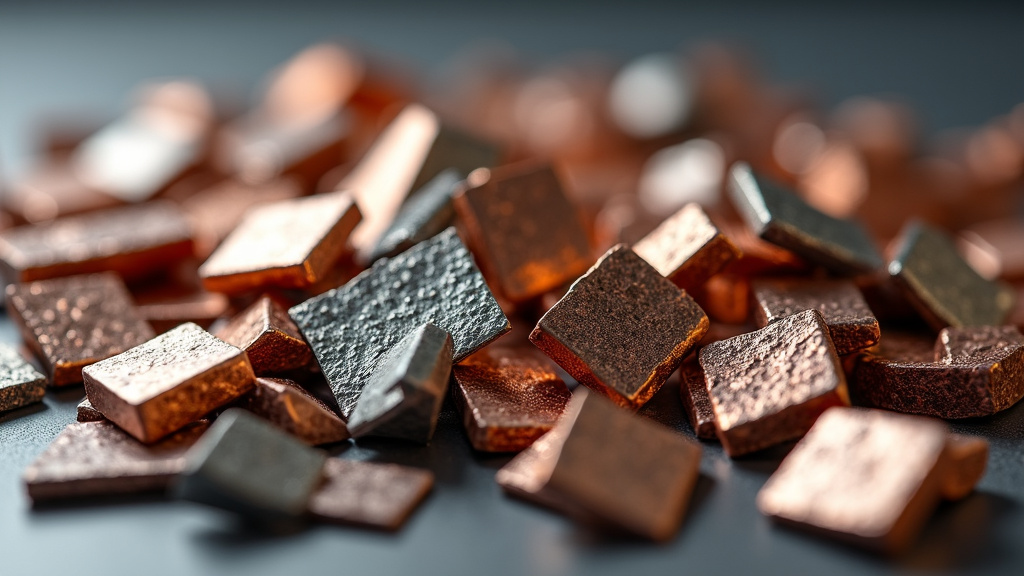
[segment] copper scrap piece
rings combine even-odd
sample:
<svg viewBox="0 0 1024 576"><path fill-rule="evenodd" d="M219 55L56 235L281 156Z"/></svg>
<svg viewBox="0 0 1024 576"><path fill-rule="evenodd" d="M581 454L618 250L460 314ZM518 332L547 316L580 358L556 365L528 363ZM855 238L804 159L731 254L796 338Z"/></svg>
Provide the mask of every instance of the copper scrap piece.
<svg viewBox="0 0 1024 576"><path fill-rule="evenodd" d="M517 452L526 448L555 425L571 395L568 388L556 372L553 363L534 349L490 346L468 358L453 368L456 404L462 416L464 426L474 449L485 452Z"/></svg>
<svg viewBox="0 0 1024 576"><path fill-rule="evenodd" d="M946 453L949 464L942 487L942 495L944 499L954 501L964 498L971 492L984 475L986 470L989 453L989 445L986 439L976 437L951 434L947 437Z"/></svg>
<svg viewBox="0 0 1024 576"><path fill-rule="evenodd" d="M452 336L446 331L428 323L417 328L384 354L370 376L348 420L349 428L355 438L369 436L397 438L427 444L433 435L452 369L453 347Z"/></svg>
<svg viewBox="0 0 1024 576"><path fill-rule="evenodd" d="M254 371L258 375L284 372L309 365L313 358L312 352L301 335L298 328L282 307L269 297L263 296L233 319L216 333L219 338L246 351Z"/></svg>
<svg viewBox="0 0 1024 576"><path fill-rule="evenodd" d="M735 244L741 255L728 266L728 273L747 276L778 274L805 273L810 269L808 263L791 251L768 242L753 233L741 222L729 219L717 218L714 224Z"/></svg>
<svg viewBox="0 0 1024 576"><path fill-rule="evenodd" d="M231 308L231 303L225 295L218 293L196 291L186 294L157 300L141 299L136 308L140 316L148 322L155 332L163 333L181 324L188 322L194 323L203 328L208 328L217 320L225 316Z"/></svg>
<svg viewBox="0 0 1024 576"><path fill-rule="evenodd" d="M746 324L751 317L751 282L748 277L726 272L711 277L705 284L694 289L691 295L705 311L711 319L721 323L730 324Z"/></svg>
<svg viewBox="0 0 1024 576"><path fill-rule="evenodd" d="M551 165L530 163L478 172L470 175L468 186L457 193L454 200L457 213L468 234L468 243L489 282L501 296L513 303L527 301L576 278L587 270L592 261L587 236Z"/></svg>
<svg viewBox="0 0 1024 576"><path fill-rule="evenodd" d="M813 309L820 313L828 326L831 338L840 356L873 346L881 336L879 324L858 288L853 282L846 280L769 279L758 279L753 282L753 296L757 304L754 309L757 326L763 327L779 319L804 310Z"/></svg>
<svg viewBox="0 0 1024 576"><path fill-rule="evenodd" d="M824 413L815 425L787 457L758 494L758 507L762 513L781 521L876 550L898 552L910 544L932 513L945 490L952 461L948 447L950 440L946 426L938 421L874 410L835 408Z"/></svg>
<svg viewBox="0 0 1024 576"><path fill-rule="evenodd" d="M60 217L112 207L120 204L116 199L88 187L77 178L67 164L62 162L46 162L35 166L20 178L9 182L2 199L2 206L22 221L33 224L50 221Z"/></svg>
<svg viewBox="0 0 1024 576"><path fill-rule="evenodd" d="M1024 279L1024 252L1018 248L1024 244L1024 221L1017 217L979 223L959 232L957 243L958 251L964 258L979 274L988 279L1000 278L1017 280Z"/></svg>
<svg viewBox="0 0 1024 576"><path fill-rule="evenodd" d="M635 252L680 287L689 291L705 283L708 279L724 269L726 265L741 255L739 250L728 237L722 234L699 205L691 202L682 208L633 246Z"/></svg>
<svg viewBox="0 0 1024 576"><path fill-rule="evenodd" d="M19 408L41 401L44 397L47 381L45 376L39 372L31 365L14 349L4 344L0 344L0 413Z"/></svg>
<svg viewBox="0 0 1024 576"><path fill-rule="evenodd" d="M730 171L730 198L751 229L762 238L796 253L807 260L823 266L838 274L852 275L874 271L882 266L882 259L867 232L856 221L836 219L811 207L793 193L756 176L745 163L737 163Z"/></svg>
<svg viewBox="0 0 1024 576"><path fill-rule="evenodd" d="M936 416L944 418L962 418L987 416L1008 408L1024 398L1024 336L1014 327L983 326L967 328L948 328L942 331L934 348L928 342L887 333L881 340L879 346L862 354L856 364L851 384L855 398L865 405L903 412Z"/></svg>
<svg viewBox="0 0 1024 576"><path fill-rule="evenodd" d="M0 268L8 282L22 282L104 271L115 271L127 280L141 278L191 256L193 249L190 228L182 213L176 206L163 202L152 202L140 205L114 208L66 218L43 224L17 227L0 232Z"/></svg>
<svg viewBox="0 0 1024 576"><path fill-rule="evenodd" d="M497 150L488 144L443 127L437 115L421 105L413 104L405 108L385 129L357 166L337 186L337 190L352 190L363 214L363 221L353 234L352 243L361 261L367 261L381 236L390 224L411 191L418 189L446 168L453 168L462 173L468 173L477 168L492 166L498 159Z"/></svg>
<svg viewBox="0 0 1024 576"><path fill-rule="evenodd" d="M246 211L253 207L295 198L301 195L302 190L293 179L277 179L259 184L250 184L235 180L229 180L218 183L184 200L182 207L195 231L196 255L205 260L241 221Z"/></svg>
<svg viewBox="0 0 1024 576"><path fill-rule="evenodd" d="M715 415L717 434L727 453L733 458L800 437L809 430L821 413L832 406L849 405L846 379L824 320L816 310L808 310L779 320L757 331L710 344L701 350L700 359Z"/></svg>
<svg viewBox="0 0 1024 576"><path fill-rule="evenodd" d="M63 430L46 450L29 466L23 477L29 496L36 502L76 497L117 495L166 490L174 478L184 468L184 454L208 428L205 422L192 425L154 444L141 444L111 422L73 422Z"/></svg>
<svg viewBox="0 0 1024 576"><path fill-rule="evenodd" d="M154 442L241 396L253 388L255 376L245 352L220 340L194 324L186 323L145 343L83 369L86 394L95 408L134 437L144 442Z"/></svg>
<svg viewBox="0 0 1024 576"><path fill-rule="evenodd" d="M619 245L607 252L587 273L574 283L568 293L540 319L529 339L578 381L609 397L618 404L636 409L648 401L679 365L685 356L708 330L709 322L703 311L692 299L626 246Z"/></svg>
<svg viewBox="0 0 1024 576"><path fill-rule="evenodd" d="M1014 304L1014 293L1008 286L984 279L957 254L952 240L943 233L919 222L911 222L905 226L896 245L895 255L888 265L889 273L924 319L938 331L944 327L999 325L1004 322Z"/></svg>
<svg viewBox="0 0 1024 576"><path fill-rule="evenodd" d="M317 282L345 250L348 237L360 220L360 211L349 193L337 192L267 204L250 209L240 223L198 270L207 290L232 294L268 287L303 288Z"/></svg>
<svg viewBox="0 0 1024 576"><path fill-rule="evenodd" d="M393 531L401 527L430 491L434 482L434 475L430 471L391 464L344 460L329 458L324 467L325 481L313 492L308 505L309 512L316 518L322 521Z"/></svg>
<svg viewBox="0 0 1024 576"><path fill-rule="evenodd" d="M680 368L680 395L684 410L688 420L697 437L704 440L716 439L715 416L705 381L704 373L698 361L685 361Z"/></svg>
<svg viewBox="0 0 1024 576"><path fill-rule="evenodd" d="M240 406L250 411L311 446L335 443L348 439L350 435L344 421L321 401L290 380L274 378L257 378L255 389L241 401Z"/></svg>
<svg viewBox="0 0 1024 576"><path fill-rule="evenodd" d="M76 420L79 422L98 422L107 420L104 415L94 408L87 397L78 404L76 411Z"/></svg>
<svg viewBox="0 0 1024 576"><path fill-rule="evenodd" d="M110 273L61 278L9 285L6 292L6 303L10 317L18 325L24 340L40 359L49 374L51 385L57 387L82 382L82 368L141 344L154 336L153 331L136 309L124 284L117 275Z"/></svg>
<svg viewBox="0 0 1024 576"><path fill-rule="evenodd" d="M573 396L555 428L517 456L498 472L495 480L509 493L558 509L582 520L622 529L653 540L664 541L674 536L684 516L698 477L701 450L698 445L670 429L617 407L606 399L580 388Z"/></svg>

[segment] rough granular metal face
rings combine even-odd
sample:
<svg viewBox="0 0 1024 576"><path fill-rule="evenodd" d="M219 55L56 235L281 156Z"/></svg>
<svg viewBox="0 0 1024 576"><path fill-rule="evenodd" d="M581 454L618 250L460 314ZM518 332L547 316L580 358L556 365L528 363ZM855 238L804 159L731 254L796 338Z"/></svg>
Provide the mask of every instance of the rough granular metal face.
<svg viewBox="0 0 1024 576"><path fill-rule="evenodd" d="M228 293L239 293L266 287L303 288L312 285L324 276L329 268L344 251L349 236L362 217L350 193L336 192L262 205L249 210L238 225L200 268L199 273L207 290Z"/></svg>
<svg viewBox="0 0 1024 576"><path fill-rule="evenodd" d="M387 530L398 530L430 491L435 478L430 471L391 464L341 460L336 458L329 458L324 467L325 482L313 493L309 503L309 512L316 518L323 521Z"/></svg>
<svg viewBox="0 0 1024 576"><path fill-rule="evenodd" d="M483 180L463 190L455 197L456 210L468 233L470 247L475 254L485 276L504 298L514 303L530 300L573 280L586 271L592 261L587 236L573 206L566 197L555 173L549 164L532 164L492 169Z"/></svg>
<svg viewBox="0 0 1024 576"><path fill-rule="evenodd" d="M321 451L310 448L267 422L240 409L229 409L218 418L206 433L187 454L183 472L174 490L180 498L233 511L255 521L275 525L299 519L305 514L310 497L323 478L322 472L326 458Z"/></svg>
<svg viewBox="0 0 1024 576"><path fill-rule="evenodd" d="M945 463L948 432L945 424L934 420L863 409L837 408L826 411L804 438L785 459L760 492L757 501L761 513L790 524L817 531L874 549L898 551L911 542L939 502L947 468Z"/></svg>
<svg viewBox="0 0 1024 576"><path fill-rule="evenodd" d="M849 404L846 379L825 323L818 311L808 310L779 320L757 331L709 344L700 351L700 359L715 415L717 434L727 453L735 457L800 437L808 431L821 413L830 407Z"/></svg>
<svg viewBox="0 0 1024 576"><path fill-rule="evenodd" d="M431 439L447 388L452 366L452 337L446 332L430 323L419 327L388 351L371 374L347 423L354 437L376 436L404 439L426 444Z"/></svg>
<svg viewBox="0 0 1024 576"><path fill-rule="evenodd" d="M278 373L306 366L313 360L312 352L299 332L298 328L284 309L271 298L263 296L217 332L217 336L225 341L246 351L254 371L258 375Z"/></svg>
<svg viewBox="0 0 1024 576"><path fill-rule="evenodd" d="M347 418L351 413L361 392L384 355L416 328L429 322L450 333L453 339L453 361L458 362L510 330L511 326L454 230L450 228L432 239L421 243L394 258L381 260L347 284L291 308L290 313L312 350L337 399L343 416Z"/></svg>
<svg viewBox="0 0 1024 576"><path fill-rule="evenodd" d="M79 422L93 422L106 421L106 418L99 411L94 408L88 398L84 398L78 405L76 411L76 420Z"/></svg>
<svg viewBox="0 0 1024 576"><path fill-rule="evenodd" d="M19 327L25 341L41 360L49 373L52 387L63 386L82 382L82 368L146 342L154 336L153 331L138 312L122 280L116 274L107 273L39 281L8 286L6 304L12 319Z"/></svg>
<svg viewBox="0 0 1024 576"><path fill-rule="evenodd" d="M680 396L687 418L697 437L704 440L716 438L715 415L707 388L703 371L697 361L685 361L680 368Z"/></svg>
<svg viewBox="0 0 1024 576"><path fill-rule="evenodd" d="M567 386L555 371L555 367L548 359L532 348L508 348L500 346L491 346L471 356L453 369L456 404L463 417L463 423L472 445L476 450L487 452L517 452L526 448L552 428L559 419L571 394Z"/></svg>
<svg viewBox="0 0 1024 576"><path fill-rule="evenodd" d="M27 362L22 357L16 350L4 344L0 344L0 412L12 410L41 401L45 394L47 379Z"/></svg>
<svg viewBox="0 0 1024 576"><path fill-rule="evenodd" d="M701 450L698 445L672 430L616 406L605 398L584 389L577 392L566 407L564 415L554 429L510 461L499 473L495 480L511 493L538 501L586 521L593 521L657 541L668 540L676 533L685 513L698 477Z"/></svg>
<svg viewBox="0 0 1024 576"><path fill-rule="evenodd" d="M131 437L113 423L98 421L73 423L67 426L46 450L28 467L23 478L30 497L36 502L65 498L117 495L166 490L174 478L183 470L185 453L207 429L207 423L196 423L154 444L143 444Z"/></svg>
<svg viewBox="0 0 1024 576"><path fill-rule="evenodd" d="M143 277L193 255L192 231L181 210L168 202L151 202L140 205L114 208L61 219L44 224L18 227L0 232L0 267L8 283L30 281L107 271L113 271L127 279Z"/></svg>
<svg viewBox="0 0 1024 576"><path fill-rule="evenodd" d="M709 322L702 309L686 294L626 246L620 245L612 249L572 286L566 295L541 318L530 336L532 342L581 383L607 396L620 405L638 408L650 399L708 330Z"/></svg>
<svg viewBox="0 0 1024 576"><path fill-rule="evenodd" d="M728 264L740 256L740 252L730 239L721 233L699 204L692 203L686 205L631 247L638 255L681 288L691 290L703 284L711 277L721 271Z"/></svg>
<svg viewBox="0 0 1024 576"><path fill-rule="evenodd" d="M240 402L240 406L266 420L282 430L313 446L340 442L350 437L345 422L324 403L290 380L275 378L256 378L256 388Z"/></svg>
<svg viewBox="0 0 1024 576"><path fill-rule="evenodd" d="M1006 285L984 279L957 254L953 241L941 232L918 222L911 222L904 228L897 243L896 255L888 265L889 274L925 320L937 330L950 326L995 326L1003 323L1014 306L1014 291Z"/></svg>
<svg viewBox="0 0 1024 576"><path fill-rule="evenodd" d="M855 284L847 280L763 279L753 281L752 290L756 303L754 316L759 327L763 327L777 320L805 310L817 310L825 321L838 354L843 355L873 346L880 338L880 328L877 320Z"/></svg>
<svg viewBox="0 0 1024 576"><path fill-rule="evenodd" d="M872 272L883 265L882 259L865 229L854 221L837 219L820 212L807 204L795 194L755 175L746 163L736 163L731 170L728 190L734 205L755 234L766 240L791 251L838 274L849 275Z"/></svg>
<svg viewBox="0 0 1024 576"><path fill-rule="evenodd" d="M139 346L85 368L83 372L86 393L92 405L107 418L143 442L153 442L238 398L253 388L255 377L245 352L217 338L193 324L184 324Z"/></svg>
<svg viewBox="0 0 1024 576"><path fill-rule="evenodd" d="M373 262L383 257L392 257L418 243L438 234L450 225L455 215L452 199L460 183L464 180L464 176L457 170L447 169L437 175L409 197L379 240L370 257Z"/></svg>

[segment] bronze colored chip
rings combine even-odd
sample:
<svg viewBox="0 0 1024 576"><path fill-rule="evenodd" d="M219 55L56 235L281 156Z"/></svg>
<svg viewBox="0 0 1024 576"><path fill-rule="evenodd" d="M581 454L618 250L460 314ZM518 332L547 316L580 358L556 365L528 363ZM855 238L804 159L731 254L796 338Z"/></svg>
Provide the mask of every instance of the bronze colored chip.
<svg viewBox="0 0 1024 576"><path fill-rule="evenodd" d="M57 387L82 382L82 368L141 344L154 336L153 331L137 311L125 286L116 274L107 273L39 281L7 286L6 303L11 318L19 327L26 343L42 361L50 377L51 385Z"/></svg>
<svg viewBox="0 0 1024 576"><path fill-rule="evenodd" d="M263 296L233 319L217 333L218 337L231 344L246 351L255 373L259 375L283 372L308 365L313 359L312 352L299 332L298 328L282 307L269 297Z"/></svg>
<svg viewBox="0 0 1024 576"><path fill-rule="evenodd" d="M944 418L962 418L986 416L1007 409L1024 397L1024 337L1015 327L948 328L941 332L933 352L928 343L904 338L886 333L878 347L863 354L857 361L852 380L853 391L858 403L903 412L936 416Z"/></svg>
<svg viewBox="0 0 1024 576"><path fill-rule="evenodd" d="M303 288L317 282L345 250L348 237L360 219L360 212L349 193L337 192L267 204L250 209L236 228L200 268L199 273L207 290L229 293L239 293L266 287Z"/></svg>
<svg viewBox="0 0 1024 576"><path fill-rule="evenodd" d="M739 250L712 222L699 204L691 203L683 207L633 246L635 252L680 287L689 291L705 283L708 279L724 269L726 265L741 255Z"/></svg>
<svg viewBox="0 0 1024 576"><path fill-rule="evenodd" d="M498 158L498 151L490 145L444 127L435 113L418 103L405 108L388 126L359 163L337 186L337 190L352 190L363 214L363 221L353 234L352 242L361 260L366 262L411 191L418 189L445 169L453 168L465 174L477 168L493 166Z"/></svg>
<svg viewBox="0 0 1024 576"><path fill-rule="evenodd" d="M942 497L947 500L958 500L967 496L974 488L984 475L986 469L989 452L989 446L987 440L977 437L965 436L957 434L950 434L947 440L946 452L949 464L942 487Z"/></svg>
<svg viewBox="0 0 1024 576"><path fill-rule="evenodd" d="M856 285L848 280L764 279L753 281L753 295L756 302L755 315L757 326L762 327L798 312L811 309L819 311L825 321L838 354L843 355L872 346L878 341L880 334L879 324Z"/></svg>
<svg viewBox="0 0 1024 576"><path fill-rule="evenodd" d="M84 398L79 404L76 411L76 420L79 422L93 422L106 421L107 419L99 411L94 408L88 398Z"/></svg>
<svg viewBox="0 0 1024 576"><path fill-rule="evenodd" d="M716 439L715 416L705 381L704 373L698 361L686 361L680 368L680 396L687 418L697 437L706 440Z"/></svg>
<svg viewBox="0 0 1024 576"><path fill-rule="evenodd" d="M751 314L751 280L747 277L726 272L713 276L702 286L695 289L691 295L706 312L710 318L720 323L733 324L743 324L747 323Z"/></svg>
<svg viewBox="0 0 1024 576"><path fill-rule="evenodd" d="M984 279L957 254L952 240L943 233L918 222L912 222L905 227L897 241L896 255L888 264L889 274L925 320L937 330L947 327L1002 325L1014 304L1014 293L1008 286Z"/></svg>
<svg viewBox="0 0 1024 576"><path fill-rule="evenodd" d="M87 367L83 371L86 393L93 406L105 416L137 439L149 443L154 442L241 396L253 388L255 377L245 352L220 340L194 324L186 323L141 345Z"/></svg>
<svg viewBox="0 0 1024 576"><path fill-rule="evenodd" d="M692 299L626 246L619 245L609 251L583 276L574 284L567 294L540 319L530 336L532 342L581 383L609 397L618 404L636 409L648 401L706 332L709 325L706 315Z"/></svg>
<svg viewBox="0 0 1024 576"><path fill-rule="evenodd" d="M893 552L903 549L914 539L940 500L946 480L948 431L945 425L935 420L864 409L836 408L826 411L804 438L785 459L760 492L757 501L760 512L786 523L816 531L869 548Z"/></svg>
<svg viewBox="0 0 1024 576"><path fill-rule="evenodd" d="M401 527L430 491L435 478L430 471L390 464L342 460L330 457L324 467L325 482L311 495L308 507L311 514L318 519L324 521L393 531Z"/></svg>
<svg viewBox="0 0 1024 576"><path fill-rule="evenodd" d="M392 257L420 242L428 239L450 226L455 215L452 199L466 177L454 169L446 169L410 195L378 242L369 259L374 261L383 257Z"/></svg>
<svg viewBox="0 0 1024 576"><path fill-rule="evenodd" d="M349 438L349 433L344 421L325 404L291 380L272 378L256 378L256 388L239 405L312 446L339 442Z"/></svg>
<svg viewBox="0 0 1024 576"><path fill-rule="evenodd" d="M137 307L138 314L147 321L156 333L163 333L183 323L190 322L206 328L227 314L231 305L229 300L224 294L200 291L190 293L178 296L173 296L165 299L140 301Z"/></svg>
<svg viewBox="0 0 1024 576"><path fill-rule="evenodd" d="M800 437L808 431L821 413L830 407L849 404L846 379L824 320L816 310L808 310L779 320L757 331L710 344L701 350L700 359L714 412L718 436L729 456L736 457Z"/></svg>
<svg viewBox="0 0 1024 576"><path fill-rule="evenodd" d="M117 495L166 490L174 477L183 470L185 453L206 430L207 423L194 424L154 444L144 445L110 422L79 422L68 425L45 451L29 466L23 477L30 497L36 502L66 498Z"/></svg>
<svg viewBox="0 0 1024 576"><path fill-rule="evenodd" d="M239 223L248 209L253 207L295 198L301 195L302 190L293 179L279 179L261 184L251 184L235 180L229 180L218 183L188 198L182 203L182 207L195 232L196 255L205 260Z"/></svg>
<svg viewBox="0 0 1024 576"><path fill-rule="evenodd" d="M571 395L566 385L555 371L554 365L536 350L490 346L472 356L453 368L456 402L471 443L476 450L487 452L517 452L526 448L555 425Z"/></svg>
<svg viewBox="0 0 1024 576"><path fill-rule="evenodd" d="M82 183L75 175L66 162L57 162L49 161L33 166L27 173L9 183L2 198L2 206L22 221L33 224L50 221L60 217L113 207L120 204L115 198L92 189Z"/></svg>
<svg viewBox="0 0 1024 576"><path fill-rule="evenodd" d="M19 408L41 401L44 397L47 382L46 378L34 368L14 349L4 344L0 344L0 413Z"/></svg>
<svg viewBox="0 0 1024 576"><path fill-rule="evenodd" d="M144 277L191 256L193 251L190 227L180 210L174 205L164 202L153 202L140 205L115 208L60 219L44 224L22 226L0 232L0 268L8 282L25 282L72 275L114 270L127 280Z"/></svg>
<svg viewBox="0 0 1024 576"><path fill-rule="evenodd" d="M592 521L654 540L665 541L674 536L683 518L698 477L701 450L698 445L670 429L622 409L597 394L581 389L574 394L555 428L517 456L498 472L495 480L508 492L555 508L586 521Z"/></svg>
<svg viewBox="0 0 1024 576"><path fill-rule="evenodd" d="M456 210L469 235L469 245L489 282L501 296L513 303L527 301L576 278L587 270L592 261L587 236L551 165L533 163L477 172L470 176L468 187L455 195Z"/></svg>

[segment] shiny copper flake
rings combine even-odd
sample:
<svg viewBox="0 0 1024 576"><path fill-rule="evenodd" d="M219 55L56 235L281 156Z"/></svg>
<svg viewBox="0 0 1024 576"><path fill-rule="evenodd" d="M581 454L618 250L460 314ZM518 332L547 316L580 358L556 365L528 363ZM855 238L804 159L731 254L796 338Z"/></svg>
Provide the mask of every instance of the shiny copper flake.
<svg viewBox="0 0 1024 576"><path fill-rule="evenodd" d="M246 351L255 373L259 375L282 372L308 365L313 359L312 353L295 324L282 307L269 297L264 296L234 318L217 333L218 337L231 344Z"/></svg>

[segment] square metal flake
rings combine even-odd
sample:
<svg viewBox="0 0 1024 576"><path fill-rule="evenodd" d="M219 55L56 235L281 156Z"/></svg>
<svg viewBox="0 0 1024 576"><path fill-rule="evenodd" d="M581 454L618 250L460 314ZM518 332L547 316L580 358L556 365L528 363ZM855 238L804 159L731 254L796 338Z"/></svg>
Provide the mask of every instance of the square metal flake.
<svg viewBox="0 0 1024 576"><path fill-rule="evenodd" d="M324 467L325 482L313 493L309 503L309 511L316 518L322 521L388 530L398 530L433 487L434 477L430 471L391 464L342 460L330 457Z"/></svg>
<svg viewBox="0 0 1024 576"><path fill-rule="evenodd" d="M455 215L452 199L464 177L458 170L446 169L437 175L409 197L379 240L370 257L372 261L385 257L392 257L414 245L439 233L450 225Z"/></svg>
<svg viewBox="0 0 1024 576"><path fill-rule="evenodd" d="M285 309L269 297L263 296L239 314L217 332L217 336L225 341L246 351L254 371L258 375L278 373L306 366L313 360L312 352Z"/></svg>
<svg viewBox="0 0 1024 576"><path fill-rule="evenodd" d="M4 344L0 344L0 412L12 410L34 403L39 402L44 398L47 382L46 377L29 364L16 350Z"/></svg>

